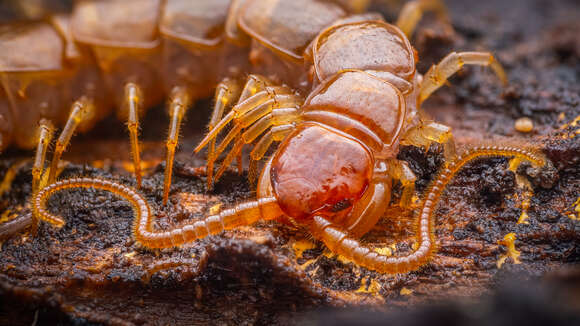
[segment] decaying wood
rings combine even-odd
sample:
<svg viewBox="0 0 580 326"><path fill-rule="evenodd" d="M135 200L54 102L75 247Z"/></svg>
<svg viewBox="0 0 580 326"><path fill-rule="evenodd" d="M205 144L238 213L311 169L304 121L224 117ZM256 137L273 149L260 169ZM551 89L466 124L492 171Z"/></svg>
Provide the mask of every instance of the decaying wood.
<svg viewBox="0 0 580 326"><path fill-rule="evenodd" d="M518 223L527 193L519 187L506 159L487 159L467 166L450 185L437 212L436 232L440 249L433 261L419 270L403 275L382 275L364 269L333 255L304 231L281 224L265 223L221 234L178 249L148 251L137 246L131 236L132 210L127 204L101 191L75 191L58 194L50 202L51 211L60 213L68 223L60 231L43 224L36 238L25 232L3 241L0 253L0 293L7 308L18 302L27 305L28 314L15 316L3 310L0 321L32 322L36 307L49 307L82 321L122 324L189 324L197 322L241 324L266 323L291 323L294 313L327 307L357 306L379 311L450 298L473 298L492 291L505 279L533 280L580 261L580 132L580 42L577 35L580 6L572 1L560 1L549 14L539 14L543 1L497 1L476 2L448 1L457 34L449 35L436 22L425 24L413 41L422 55L422 71L451 48L496 49L497 58L506 66L511 84L503 90L489 73L471 69L453 81L453 87L441 91L424 105L433 118L452 127L460 145L476 144L480 141L534 143L553 161L558 173L536 175L534 170L520 170L534 185L526 222ZM201 158L191 159L190 150L203 132L208 109L199 107L190 113L169 206L162 207L163 167L156 168L144 181L142 191L160 215L158 225L162 227L192 216L201 216L218 203L226 206L253 195L243 176L230 173L207 194ZM132 175L123 169L124 148L110 152L111 147L125 146L125 134L102 130L112 123L106 122L93 133L74 141L68 159L78 163L68 165L61 176L103 176L134 186ZM384 252L405 253L413 244L413 214L394 207L363 240ZM407 146L398 157L407 161L419 178L416 189L423 190L444 159L437 146L427 150ZM29 214L27 203L31 183L29 163L17 173L10 190L0 200L5 219ZM166 124L162 112L144 123L145 136L155 140ZM514 122L523 115L532 118L534 131L525 135L514 130ZM29 153L15 152L2 155L2 172ZM145 159L161 158L160 143L149 143ZM89 165L83 149L92 148Z"/></svg>

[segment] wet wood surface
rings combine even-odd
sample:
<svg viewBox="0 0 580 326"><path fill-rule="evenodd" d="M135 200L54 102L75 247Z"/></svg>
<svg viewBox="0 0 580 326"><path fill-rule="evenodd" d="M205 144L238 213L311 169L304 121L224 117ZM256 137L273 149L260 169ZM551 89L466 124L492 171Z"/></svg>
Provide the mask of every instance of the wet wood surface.
<svg viewBox="0 0 580 326"><path fill-rule="evenodd" d="M372 310L398 309L449 298L476 298L494 290L507 279L534 280L580 262L580 121L580 41L579 36L580 4L574 1L448 1L455 33L450 35L435 19L426 19L412 40L420 56L419 70L423 72L452 50L492 50L508 72L510 85L503 89L490 71L469 67L424 104L425 110L439 122L452 126L459 147L483 142L512 143L537 146L555 164L555 174L538 174L524 167L519 172L533 184L533 195L519 188L506 159L486 159L468 165L451 183L437 211L436 233L439 251L430 263L416 271L401 275L384 275L369 271L332 254L306 232L274 221L223 233L180 248L155 251L141 249L131 238L133 214L130 205L102 191L69 191L55 195L48 206L68 221L60 231L43 223L36 238L24 231L2 240L0 255L0 324L30 324L36 317L48 322L57 320L67 324L103 323L108 324L292 324L297 314L329 307L363 307ZM166 134L167 117L161 108L149 113L143 126L144 155L149 166L142 190L159 215L158 227L168 226L191 216L202 217L216 204L226 207L254 195L244 176L228 172L212 192L206 192L203 156L191 156L192 147L203 135L211 101L199 102L186 119L169 205L161 206L163 188L162 139ZM135 185L130 169L129 144L122 123L112 118L87 135L75 137L65 158L69 161L61 176L97 176ZM18 164L11 187L0 199L3 221L29 215L30 171L32 153L10 151L0 157L0 175L5 176ZM361 239L381 252L399 255L409 251L414 244L413 213L393 206L375 228ZM423 191L443 161L440 147L425 148L403 147L398 157L407 161L418 176L417 191ZM521 117L531 117L534 130L524 134L515 129L515 121ZM376 5L393 22L398 9ZM522 204L529 197L528 219L522 220ZM392 200L395 205L400 194L396 190Z"/></svg>

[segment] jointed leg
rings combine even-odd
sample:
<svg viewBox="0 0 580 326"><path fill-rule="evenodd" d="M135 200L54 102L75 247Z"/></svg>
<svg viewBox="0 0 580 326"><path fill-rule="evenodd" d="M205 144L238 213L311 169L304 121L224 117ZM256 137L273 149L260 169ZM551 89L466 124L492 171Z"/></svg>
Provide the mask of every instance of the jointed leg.
<svg viewBox="0 0 580 326"><path fill-rule="evenodd" d="M451 29L450 19L449 18L445 6L441 0L415 0L407 2L401 10L396 24L405 34L408 38L412 35L418 23L425 12L431 11L437 14L438 18L446 24Z"/></svg>
<svg viewBox="0 0 580 326"><path fill-rule="evenodd" d="M455 142L450 127L431 121L421 121L418 125L408 130L401 139L401 145L410 145L427 148L434 142L437 143L442 144L444 148L444 155L447 162L454 158L456 154L455 149Z"/></svg>
<svg viewBox="0 0 580 326"><path fill-rule="evenodd" d="M395 180L400 180L402 187L402 192L400 202L400 206L404 208L410 208L412 204L412 199L414 194L416 177L412 170L409 167L407 162L394 159L389 161L389 175Z"/></svg>
<svg viewBox="0 0 580 326"><path fill-rule="evenodd" d="M185 88L177 87L172 90L172 94L170 102L169 113L171 119L168 136L166 143L167 152L166 155L166 163L164 183L163 205L167 204L171 183L172 173L175 151L178 141L181 123L184 116L190 105L190 96L188 91Z"/></svg>
<svg viewBox="0 0 580 326"><path fill-rule="evenodd" d="M32 192L33 196L42 188L46 187L47 177L43 172L45 164L46 152L52 140L54 129L53 123L46 119L41 119L39 129L38 144L32 171L33 180L32 183ZM32 228L31 232L34 236L37 232L39 220L33 213L32 216Z"/></svg>
<svg viewBox="0 0 580 326"><path fill-rule="evenodd" d="M42 119L40 122L38 137L38 142L37 149L33 166L32 171L33 181L32 185L33 193L35 193L41 188L45 186L45 184L40 182L41 180L44 168L46 155L47 150L52 140L54 132L54 125L50 121L46 119Z"/></svg>
<svg viewBox="0 0 580 326"><path fill-rule="evenodd" d="M134 168L138 190L142 184L142 176L140 154L140 149L138 136L139 128L139 121L138 117L142 104L142 97L140 88L135 83L128 83L125 87L125 105L127 106L128 116L127 126L130 134L130 139Z"/></svg>
<svg viewBox="0 0 580 326"><path fill-rule="evenodd" d="M500 64L496 61L491 53L487 52L461 52L459 53L453 52L443 58L439 64L433 65L425 75L421 84L420 93L418 97L418 104L419 104L426 100L431 94L445 83L447 79L461 69L465 65L469 65L490 66L495 73L504 85L507 84L507 78L505 72Z"/></svg>
<svg viewBox="0 0 580 326"><path fill-rule="evenodd" d="M56 182L41 190L34 199L32 208L35 214L44 220L58 227L64 226L65 222L61 217L52 214L46 210L47 201L57 192L68 189L87 188L93 188L108 191L128 201L134 209L135 215L133 229L133 235L140 244L150 249L175 247L216 234L222 231L236 228L245 225L250 225L260 220L274 220L283 214L275 197L261 198L257 200L239 204L234 208L225 210L216 215L209 216L202 220L188 222L180 226L165 230L155 230L153 224L154 217L149 205L143 197L131 188L111 181L88 178L75 178Z"/></svg>
<svg viewBox="0 0 580 326"><path fill-rule="evenodd" d="M281 107L295 105L300 99L293 95L281 94L283 95L272 95L272 98L245 113L245 114L234 119L234 126L221 142L215 154L216 158L226 149L232 140L236 138L242 130L250 126L261 118L276 110ZM293 112L287 114L296 114L296 108L289 108ZM284 115L286 111L277 111L279 114Z"/></svg>
<svg viewBox="0 0 580 326"><path fill-rule="evenodd" d="M207 144L213 142L220 130L224 128L227 124L233 121L233 127L226 135L215 151L210 149L211 155L208 155L208 175L218 157L227 149L231 142L235 140L234 146L226 157L218 173L220 176L231 163L236 156L239 159L241 157L243 145L249 143L246 139L242 139L241 135L244 129L249 127L263 117L276 110L278 115L284 115L286 111L279 109L280 107L295 106L302 100L295 95L290 93L290 90L284 87L272 87L268 86L261 88L268 82L251 75L243 90L239 101L225 117L219 122L215 124L208 134L195 149L197 152ZM255 162L251 162L251 170L256 168ZM296 108L290 108L295 114ZM254 94L256 90L261 90ZM208 183L213 180L208 179ZM259 135L258 133L252 140Z"/></svg>
<svg viewBox="0 0 580 326"><path fill-rule="evenodd" d="M56 143L49 172L48 183L54 183L60 160L62 154L70 142L70 140L79 124L94 114L94 104L88 99L84 97L74 103L73 104L69 118Z"/></svg>
<svg viewBox="0 0 580 326"><path fill-rule="evenodd" d="M297 108L279 108L266 115L261 118L244 132L239 140L233 147L222 163L221 167L216 174L216 180L223 174L237 153L241 152L243 145L251 143L265 131L271 128L258 142L251 154L251 161L257 161L261 159L273 141L281 141L294 127L293 123L299 119ZM245 128L247 121L241 120L240 125Z"/></svg>
<svg viewBox="0 0 580 326"><path fill-rule="evenodd" d="M217 85L215 96L215 103L211 118L208 127L208 131L212 130L222 118L227 107L234 104L234 102L240 95L240 86L238 82L230 79L226 79ZM209 144L207 158L208 156L207 171L207 184L209 189L213 182L213 167L214 163L216 138L213 138Z"/></svg>
<svg viewBox="0 0 580 326"><path fill-rule="evenodd" d="M267 101L272 99L277 94L288 94L288 89L281 87L269 87L266 89L258 92L245 100L238 103L232 109L206 136L194 150L195 152L199 152L204 147L214 138L215 138L222 129L231 121L244 115L251 110L259 107Z"/></svg>

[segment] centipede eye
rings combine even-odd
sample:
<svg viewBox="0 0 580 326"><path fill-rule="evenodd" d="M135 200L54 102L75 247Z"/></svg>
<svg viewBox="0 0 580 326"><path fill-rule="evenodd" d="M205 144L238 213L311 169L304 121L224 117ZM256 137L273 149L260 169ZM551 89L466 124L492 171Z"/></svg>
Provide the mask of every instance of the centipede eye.
<svg viewBox="0 0 580 326"><path fill-rule="evenodd" d="M330 211L334 213L342 211L352 206L353 204L351 200L347 199L343 199L338 202L334 204L330 210Z"/></svg>

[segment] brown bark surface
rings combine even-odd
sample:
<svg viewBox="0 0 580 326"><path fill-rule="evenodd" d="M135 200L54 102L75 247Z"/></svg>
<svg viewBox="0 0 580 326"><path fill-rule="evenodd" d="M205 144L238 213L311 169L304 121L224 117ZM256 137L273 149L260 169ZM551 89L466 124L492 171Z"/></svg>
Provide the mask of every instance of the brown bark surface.
<svg viewBox="0 0 580 326"><path fill-rule="evenodd" d="M379 311L453 298L476 298L496 289L509 279L540 280L548 273L579 264L580 258L580 56L580 3L574 0L462 1L447 1L456 34L448 34L440 23L428 17L412 40L420 55L419 71L424 72L451 50L492 50L507 70L510 85L503 89L490 71L469 67L424 104L425 110L440 122L451 126L459 146L493 142L535 145L553 162L557 172L538 174L524 167L519 170L534 186L526 223L518 223L526 193L517 187L515 174L509 171L507 159L486 159L468 165L451 183L437 211L436 234L440 250L428 265L404 275L383 275L361 268L332 254L306 232L280 223L263 223L214 236L181 248L156 251L143 250L132 240L131 227L133 216L130 205L102 191L68 191L55 195L48 206L68 221L60 231L42 223L36 238L25 231L2 241L0 253L0 324L30 324L39 310L41 320L70 323L143 324L292 324L297 313L330 307L357 306ZM203 157L191 157L191 150L204 133L211 101L203 101L191 109L185 126L169 204L162 207L163 165L157 165L163 153L162 139L166 133L167 119L162 109L151 110L143 126L144 158L152 164L141 191L159 213L158 227L168 226L191 216L202 217L218 202L226 206L254 195L244 177L229 172L210 193L204 188ZM71 161L60 176L100 176L134 186L134 177L124 168L129 165L129 143L121 122L111 118L87 135L75 137L65 159ZM393 207L363 241L381 250L402 254L411 250L413 213ZM25 162L9 190L0 199L3 220L31 213L27 204L31 185L30 164ZM417 189L422 192L443 161L441 149L402 148L398 158L408 161L418 177ZM0 175L5 175L10 166L33 154L13 151L0 157ZM534 131L523 135L514 129L515 119L526 116L534 121ZM397 9L377 5L390 22L395 20ZM516 236L512 247L504 238L512 232ZM400 192L396 189L392 201L396 203Z"/></svg>

